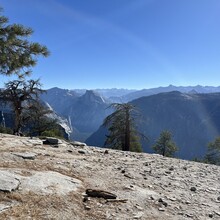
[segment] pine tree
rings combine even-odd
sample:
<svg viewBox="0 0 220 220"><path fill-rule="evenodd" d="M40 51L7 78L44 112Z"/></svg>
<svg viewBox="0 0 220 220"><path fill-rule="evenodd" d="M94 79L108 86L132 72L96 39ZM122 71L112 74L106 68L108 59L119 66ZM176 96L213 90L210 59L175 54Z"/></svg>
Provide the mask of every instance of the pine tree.
<svg viewBox="0 0 220 220"><path fill-rule="evenodd" d="M164 156L171 157L173 157L175 153L178 149L178 148L174 142L172 140L172 136L171 132L167 131L162 131L159 138L156 142L156 144L152 147L155 152Z"/></svg>
<svg viewBox="0 0 220 220"><path fill-rule="evenodd" d="M31 68L37 63L36 57L40 55L44 56L48 56L49 52L45 45L44 47L38 43L28 41L28 37L29 37L33 34L33 30L22 25L18 24L13 24L9 25L8 22L9 22L8 18L4 16L0 16L0 74L9 75L15 74L20 77L31 74Z"/></svg>
<svg viewBox="0 0 220 220"><path fill-rule="evenodd" d="M215 142L210 142L208 145L208 151L205 157L205 158L204 162L213 164L220 165L220 137L218 137L213 141Z"/></svg>
<svg viewBox="0 0 220 220"><path fill-rule="evenodd" d="M27 110L28 107L31 102L37 102L39 94L43 92L41 88L41 84L40 84L39 80L30 80L26 82L25 80L15 80L9 82L5 84L5 88L4 90L0 92L0 99L7 104L9 103L15 115L14 132L18 134L21 133L21 129L24 124L25 120L24 114L25 110Z"/></svg>
<svg viewBox="0 0 220 220"><path fill-rule="evenodd" d="M115 110L114 112L105 119L103 125L108 127L109 134L108 134L105 142L105 146L115 149L117 149L125 151L132 151L141 152L142 150L140 142L140 135L142 134L139 134L135 127L135 118L136 116L135 111L135 107L132 105L127 103L123 104L118 104L116 103L111 105Z"/></svg>

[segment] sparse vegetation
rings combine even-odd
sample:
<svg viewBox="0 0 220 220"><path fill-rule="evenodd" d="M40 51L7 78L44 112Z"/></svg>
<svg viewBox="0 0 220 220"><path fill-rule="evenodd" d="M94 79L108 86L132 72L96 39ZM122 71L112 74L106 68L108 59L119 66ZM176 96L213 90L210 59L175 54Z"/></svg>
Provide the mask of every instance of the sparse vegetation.
<svg viewBox="0 0 220 220"><path fill-rule="evenodd" d="M11 134L13 134L13 130L10 128L2 126L0 126L0 133Z"/></svg>
<svg viewBox="0 0 220 220"><path fill-rule="evenodd" d="M209 143L208 146L208 151L204 159L204 162L217 165L220 165L220 137L217 137L214 141Z"/></svg>
<svg viewBox="0 0 220 220"><path fill-rule="evenodd" d="M172 133L168 131L164 130L166 131L162 131L159 138L154 146L152 147L155 152L164 156L169 157L173 157L175 153L178 149L178 148L174 142L172 140Z"/></svg>

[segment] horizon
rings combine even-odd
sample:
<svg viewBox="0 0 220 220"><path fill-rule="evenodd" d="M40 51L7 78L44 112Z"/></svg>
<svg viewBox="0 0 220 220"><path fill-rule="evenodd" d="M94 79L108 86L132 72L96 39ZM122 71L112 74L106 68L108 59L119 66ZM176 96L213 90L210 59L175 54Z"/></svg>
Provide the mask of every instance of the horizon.
<svg viewBox="0 0 220 220"><path fill-rule="evenodd" d="M129 88L75 88L77 89L71 88L73 89L65 88L58 87L56 86L45 89L48 90L56 88L66 90L71 90L69 91L74 90L115 90L113 89L118 90L135 90L133 91L147 90L160 88L177 87L177 88L184 87L184 88L187 87L203 87L203 88L207 87L211 87L216 88L220 87L220 86L216 86L204 85L191 85L183 86L173 85L172 84L165 86L161 86L146 88L137 89Z"/></svg>
<svg viewBox="0 0 220 220"><path fill-rule="evenodd" d="M216 0L178 0L141 0L137 1L129 0L114 0L110 1L94 0L77 0L73 2L69 0L20 0L18 5L16 0L1 0L0 5L3 9L2 14L9 18L9 24L16 23L32 28L34 32L30 40L47 46L52 54L47 58L39 58L37 66L33 68L32 78L36 79L40 78L43 85L46 89L56 87L67 88L65 89L125 88L139 90L160 87L165 87L170 84L179 86L200 85L219 86L220 78L220 31L219 27L220 13L220 2ZM0 87L13 77L0 76Z"/></svg>

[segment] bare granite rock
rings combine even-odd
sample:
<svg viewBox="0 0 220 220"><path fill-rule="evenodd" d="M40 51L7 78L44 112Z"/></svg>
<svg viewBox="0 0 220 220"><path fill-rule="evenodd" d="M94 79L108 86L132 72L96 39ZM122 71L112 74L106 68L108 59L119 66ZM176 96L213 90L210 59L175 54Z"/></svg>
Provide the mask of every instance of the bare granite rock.
<svg viewBox="0 0 220 220"><path fill-rule="evenodd" d="M0 219L24 219L81 219L92 220L103 219L122 220L126 219L173 220L195 220L220 219L220 167L211 165L165 157L154 154L125 152L86 146L79 146L63 141L59 148L53 148L42 144L36 139L32 143L29 138L1 134L0 139L0 189ZM37 155L34 160L26 160L14 155L27 152ZM97 190L94 196L85 195L86 189ZM113 199L97 195L98 192L114 195ZM79 153L79 149L86 153Z"/></svg>
<svg viewBox="0 0 220 220"><path fill-rule="evenodd" d="M14 174L5 170L0 170L0 191L6 192L10 192L15 190L18 189L18 188L20 184L19 178Z"/></svg>
<svg viewBox="0 0 220 220"><path fill-rule="evenodd" d="M68 176L60 174L61 173L50 171L44 171L42 172L36 172L31 176L26 177L22 179L21 184L21 186L24 190L36 192L36 193L44 195L51 194L64 195L77 190L77 188L81 186L81 181L75 178L72 178Z"/></svg>
<svg viewBox="0 0 220 220"><path fill-rule="evenodd" d="M19 153L15 153L13 154L24 159L28 159L33 160L36 158L37 154L29 152L20 153L18 152Z"/></svg>

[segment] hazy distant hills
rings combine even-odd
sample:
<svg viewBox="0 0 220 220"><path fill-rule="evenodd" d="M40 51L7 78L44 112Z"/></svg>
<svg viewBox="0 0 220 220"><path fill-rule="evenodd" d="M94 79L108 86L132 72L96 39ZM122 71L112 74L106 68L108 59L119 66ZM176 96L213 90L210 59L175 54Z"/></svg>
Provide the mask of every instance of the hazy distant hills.
<svg viewBox="0 0 220 220"><path fill-rule="evenodd" d="M105 98L100 95L96 92L91 90L82 91L82 90L75 91L56 88L52 88L47 91L43 96L42 94L42 99L50 104L55 111L59 114L68 119L69 124L72 128L71 138L76 140L83 141L95 131L97 130L102 123L103 119L112 111L108 107L110 102Z"/></svg>
<svg viewBox="0 0 220 220"><path fill-rule="evenodd" d="M220 93L201 94L197 94L174 92L170 92L168 93L162 93L150 96L142 97L131 102L134 105L139 109L143 116L142 120L138 124L139 130L144 133L149 137L150 141L149 143L144 143L144 152L152 152L150 146L152 146L162 130L169 130L173 133L175 142L176 142L180 149L177 156L182 158L191 159L195 157L202 157L205 153L207 144L220 134ZM104 141L107 130L101 127L94 134L87 139L86 144L97 146L103 146Z"/></svg>
<svg viewBox="0 0 220 220"><path fill-rule="evenodd" d="M145 133L150 139L150 143L144 143L144 150L151 153L151 146L158 137L160 132L165 129L170 130L174 135L174 139L180 148L178 155L182 158L190 158L202 156L205 152L207 143L211 141L220 134L220 92L220 87L202 86L176 87L171 85L167 87L161 87L150 89L138 90L140 91L121 89L98 89L94 91L90 90L71 90L56 88L49 89L46 93L41 96L42 100L49 104L57 114L66 120L65 125L71 127L71 138L75 140L84 141L87 139L87 144L101 146L103 145L107 129L99 128L102 123L104 118L112 112L112 109L108 108L112 102L123 102L130 101L139 108L143 116L142 122L138 125L141 132Z"/></svg>
<svg viewBox="0 0 220 220"><path fill-rule="evenodd" d="M170 85L166 87L161 87L146 89L139 90L125 89L95 89L94 91L102 96L107 98L110 102L128 102L141 97L146 96L154 95L160 93L175 91L178 91L184 93L216 93L220 92L220 86L216 87L210 86L199 86L201 85L193 86L176 86ZM84 89L77 89L71 91L81 95L85 93L87 91Z"/></svg>
<svg viewBox="0 0 220 220"><path fill-rule="evenodd" d="M41 96L42 100L50 105L57 115L56 117L61 116L60 120L64 128L65 126L70 134L71 139L82 141L86 141L87 144L97 146L103 146L107 129L100 127L105 117L109 115L112 111L108 106L113 102L123 102L130 100L141 112L143 116L142 120L138 122L138 129L150 138L150 142L144 144L144 152L152 152L151 147L155 142L161 131L166 129L171 131L174 135L174 140L180 148L177 156L188 159L205 155L207 144L220 134L220 92L220 87L201 87L203 86L176 87L171 85L167 87L162 87L137 91L132 90L116 89L80 90L71 90L56 88L49 89L46 93ZM4 109L4 115L7 123L11 123L7 114L6 109Z"/></svg>
<svg viewBox="0 0 220 220"><path fill-rule="evenodd" d="M170 85L166 87L160 87L156 88L146 89L135 91L128 94L124 95L120 97L123 102L127 102L144 96L148 96L160 93L175 91L178 91L184 93L213 93L220 92L220 87L206 86L199 86L201 85L193 86L176 86Z"/></svg>

